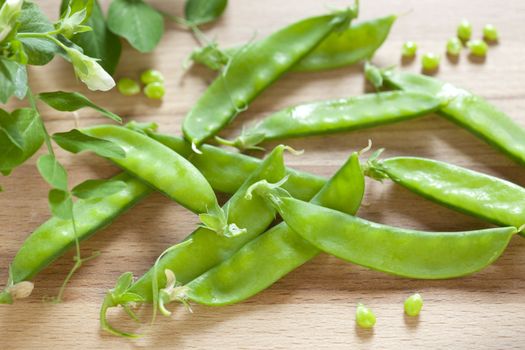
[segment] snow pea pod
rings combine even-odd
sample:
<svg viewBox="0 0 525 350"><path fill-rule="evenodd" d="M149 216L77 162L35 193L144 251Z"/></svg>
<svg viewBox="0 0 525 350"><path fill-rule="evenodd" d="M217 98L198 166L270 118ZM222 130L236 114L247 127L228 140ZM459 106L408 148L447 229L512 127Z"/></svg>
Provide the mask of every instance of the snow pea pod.
<svg viewBox="0 0 525 350"><path fill-rule="evenodd" d="M283 222L267 231L244 246L231 257L186 285L186 299L202 304L214 306L232 304L242 301L267 288L288 273L318 255L320 251L292 230ZM364 176L359 161L358 153L353 153L348 160L314 197L311 202L350 214L356 214L364 194Z"/></svg>
<svg viewBox="0 0 525 350"><path fill-rule="evenodd" d="M163 272L168 269L176 274L178 280L183 283L190 281L230 256L238 249L264 231L273 220L275 215L275 211L269 202L260 197L253 202L244 198L247 189L254 183L263 179L271 181L277 181L285 175L286 171L283 160L283 152L288 147L278 146L260 165L225 205L224 210L228 212L229 218L245 229L245 232L232 237L226 237L217 235L205 228L200 227L187 237L184 242L170 248L160 257L155 265L135 283L128 282L126 288L118 286L107 294L101 309L101 322L102 328L117 335L127 335L112 328L107 322L105 316L108 308L121 304L125 306L134 297L132 301L149 302L154 301L155 285L163 286L167 283ZM160 301L167 303L164 299Z"/></svg>
<svg viewBox="0 0 525 350"><path fill-rule="evenodd" d="M414 157L398 157L382 160L373 160L369 162L369 174L376 179L388 178L402 186L420 195L433 201L464 213L478 217L501 226L512 226L519 228L525 225L525 189L508 181L440 161Z"/></svg>
<svg viewBox="0 0 525 350"><path fill-rule="evenodd" d="M500 150L522 165L525 165L525 129L514 121L506 114L482 98L452 85L424 75L405 73L395 70L385 70L383 74L385 81L397 88L407 91L413 91L442 96L450 98L450 102L440 110L439 114L470 131L491 145Z"/></svg>
<svg viewBox="0 0 525 350"><path fill-rule="evenodd" d="M366 128L415 118L435 111L444 105L444 100L434 96L413 92L394 91L368 94L350 98L322 101L298 105L281 110L265 118L250 128L244 130L242 134L232 141L218 138L220 143L236 147L242 150L258 148L257 144L269 140L334 133Z"/></svg>
<svg viewBox="0 0 525 350"><path fill-rule="evenodd" d="M501 255L512 237L517 231L515 227L507 227L459 232L428 232L398 228L380 224L288 197L279 197L271 196L272 201L287 224L305 239L321 250L347 261L377 270L400 276L421 279L443 279L463 276L479 271L493 262Z"/></svg>
<svg viewBox="0 0 525 350"><path fill-rule="evenodd" d="M183 132L186 138L195 146L199 146L208 138L214 135L227 124L259 94L310 52L331 33L345 25L356 16L356 10L349 9L332 14L304 19L276 32L264 39L247 45L232 58L217 78L208 88L188 114L183 123Z"/></svg>
<svg viewBox="0 0 525 350"><path fill-rule="evenodd" d="M295 65L290 69L293 71L316 71L332 69L351 65L363 60L370 58L386 39L389 33L391 28L397 17L392 15L355 24L351 24L350 28L340 32L333 32L328 36L316 47ZM225 54L229 57L233 57L243 47L233 47L225 50Z"/></svg>
<svg viewBox="0 0 525 350"><path fill-rule="evenodd" d="M56 217L52 217L35 230L25 241L10 265L10 282L6 289L0 293L0 303L12 303L13 299L9 290L21 282L29 281L44 268L59 257L75 244L75 235L71 220L64 220ZM79 200L74 203L74 212L77 235L79 240L87 239L98 230L110 224L114 218L121 214L151 192L150 188L145 184L129 175L122 173L111 179L124 182L127 186L119 192L102 198Z"/></svg>

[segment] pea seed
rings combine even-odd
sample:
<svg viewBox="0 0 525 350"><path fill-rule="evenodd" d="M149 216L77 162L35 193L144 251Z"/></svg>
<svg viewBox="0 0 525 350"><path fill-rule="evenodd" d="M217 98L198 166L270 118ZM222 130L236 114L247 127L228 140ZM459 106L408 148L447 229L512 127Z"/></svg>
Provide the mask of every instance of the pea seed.
<svg viewBox="0 0 525 350"><path fill-rule="evenodd" d="M409 316L418 316L423 306L423 300L420 294L419 293L415 293L406 299L404 303L404 307L405 313Z"/></svg>
<svg viewBox="0 0 525 350"><path fill-rule="evenodd" d="M153 99L162 99L165 93L165 89L163 83L157 82L153 82L148 84L147 84L144 89L144 93L148 98Z"/></svg>
<svg viewBox="0 0 525 350"><path fill-rule="evenodd" d="M161 72L160 72L156 70L150 69L143 72L140 77L141 81L144 85L147 85L155 82L162 83L164 82L164 78Z"/></svg>
<svg viewBox="0 0 525 350"><path fill-rule="evenodd" d="M467 43L468 48L469 47L471 55L481 57L485 57L488 50L488 46L486 42L482 40L472 40Z"/></svg>
<svg viewBox="0 0 525 350"><path fill-rule="evenodd" d="M446 52L450 55L454 56L458 56L460 53L462 48L462 44L460 40L456 37L452 37L447 41L446 48Z"/></svg>
<svg viewBox="0 0 525 350"><path fill-rule="evenodd" d="M472 35L472 27L471 23L467 20L463 19L460 23L457 29L457 37L462 40L466 41L470 39Z"/></svg>
<svg viewBox="0 0 525 350"><path fill-rule="evenodd" d="M440 56L436 54L429 52L431 53L425 53L422 57L422 66L425 71L431 71L435 70L439 67L440 61Z"/></svg>
<svg viewBox="0 0 525 350"><path fill-rule="evenodd" d="M373 327L374 326L376 322L376 318L373 312L363 304L359 303L357 306L356 311L356 321L359 327L368 329Z"/></svg>
<svg viewBox="0 0 525 350"><path fill-rule="evenodd" d="M135 80L128 78L123 78L118 81L117 86L118 91L123 95L128 96L136 95L140 92L140 88L139 84Z"/></svg>
<svg viewBox="0 0 525 350"><path fill-rule="evenodd" d="M408 41L404 43L402 47L402 56L406 58L412 58L416 55L417 51L417 44L412 41Z"/></svg>
<svg viewBox="0 0 525 350"><path fill-rule="evenodd" d="M498 32L494 25L490 24L488 24L484 26L483 31L483 36L486 40L490 41L494 41L498 40L499 36Z"/></svg>

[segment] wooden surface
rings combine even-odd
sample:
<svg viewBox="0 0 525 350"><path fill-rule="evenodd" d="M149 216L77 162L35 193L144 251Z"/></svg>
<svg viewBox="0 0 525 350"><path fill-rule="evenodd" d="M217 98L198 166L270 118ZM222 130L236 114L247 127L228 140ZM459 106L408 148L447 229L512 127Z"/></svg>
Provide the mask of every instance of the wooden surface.
<svg viewBox="0 0 525 350"><path fill-rule="evenodd" d="M238 349L350 349L363 348L386 349L525 349L525 240L515 237L506 252L494 265L470 277L446 281L418 281L398 278L375 272L322 255L293 272L267 290L239 305L216 308L196 306L192 315L177 307L172 319L160 318L153 327L138 328L147 335L137 342L121 339L99 332L98 311L105 292L123 271L132 271L138 276L148 269L160 252L192 231L196 223L196 217L157 193L139 204L82 245L84 255L100 250L100 257L88 263L73 277L61 305L42 303L42 297L55 295L72 263L70 253L39 274L31 297L14 305L0 307L0 349L102 349L117 348ZM470 62L465 52L455 65L444 58L438 77L483 96L525 126L525 68L525 2L518 0L507 1L439 0L376 0L363 2L361 20L394 13L405 13L395 25L389 39L373 61L382 65L399 64L401 43L406 40L416 40L421 51L441 51L462 17L470 18L479 37L482 25L491 22L499 28L502 39L499 45L491 47L486 62ZM418 120L335 136L292 140L289 144L306 152L302 157L288 157L290 166L329 177L342 164L351 151L364 147L371 138L376 147L386 147L385 156L410 155L435 158L489 173L525 185L523 169L467 132L436 116L430 116ZM159 122L162 132L180 133L181 120L214 75L199 67L184 74L181 64L196 44L190 35L173 24L167 24L165 35L155 53L143 56L126 45L116 77L136 76L145 68L159 68L167 78L167 94L162 104L139 97L123 97L116 92L89 94L94 100L131 120ZM48 187L37 174L34 158L1 182L5 190L0 196L0 281L7 281L7 266L27 235L49 217L46 199ZM226 46L265 35L300 18L325 12L329 5L342 6L347 1L285 0L231 0L225 16L206 32ZM359 215L372 220L404 227L434 230L459 230L486 227L484 223L433 204L389 183L381 184L368 180L367 196ZM224 135L234 135L244 123L289 105L313 100L357 95L363 92L364 86L360 66L314 74L289 74L263 93ZM49 67L30 69L31 84L36 91L84 89L76 81L70 66L57 57ZM60 158L67 166L73 184L88 178L108 177L118 171L113 165L92 155L71 156L59 151ZM373 332L355 329L354 313L356 302L363 302L375 311L378 321ZM420 291L426 301L419 319L405 319L402 309L403 299L415 291ZM72 115L43 109L50 132L63 131L75 126ZM118 326L133 330L137 326L116 309L109 318ZM106 122L92 111L81 112L80 126ZM182 1L158 1L157 6L180 15ZM59 1L40 1L53 19ZM416 61L402 69L417 71L421 65Z"/></svg>

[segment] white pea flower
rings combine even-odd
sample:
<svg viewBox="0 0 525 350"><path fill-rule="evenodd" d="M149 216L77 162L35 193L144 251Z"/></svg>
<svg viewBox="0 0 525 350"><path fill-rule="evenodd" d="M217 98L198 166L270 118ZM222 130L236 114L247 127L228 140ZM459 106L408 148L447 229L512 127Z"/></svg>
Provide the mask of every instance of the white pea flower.
<svg viewBox="0 0 525 350"><path fill-rule="evenodd" d="M98 64L97 60L91 57L85 55L76 49L66 48L67 54L71 60L74 67L75 73L80 80L85 83L90 90L94 91L98 90L103 91L107 91L111 89L115 86L115 82L111 76Z"/></svg>
<svg viewBox="0 0 525 350"><path fill-rule="evenodd" d="M4 40L10 33L14 27L17 19L20 13L23 4L23 0L6 0L0 9L0 42Z"/></svg>

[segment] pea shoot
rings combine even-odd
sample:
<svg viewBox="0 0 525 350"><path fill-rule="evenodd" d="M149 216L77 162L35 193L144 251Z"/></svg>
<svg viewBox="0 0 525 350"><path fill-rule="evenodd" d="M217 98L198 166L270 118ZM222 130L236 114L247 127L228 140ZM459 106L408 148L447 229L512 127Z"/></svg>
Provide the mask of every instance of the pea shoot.
<svg viewBox="0 0 525 350"><path fill-rule="evenodd" d="M405 313L409 316L418 316L423 306L423 300L420 294L419 293L415 293L407 298L404 303L404 309Z"/></svg>
<svg viewBox="0 0 525 350"><path fill-rule="evenodd" d="M488 24L484 26L483 31L483 36L485 40L492 41L497 41L499 37L499 36L498 32L494 25L490 24Z"/></svg>
<svg viewBox="0 0 525 350"><path fill-rule="evenodd" d="M376 317L374 313L368 308L364 305L360 303L357 305L356 312L356 321L359 327L367 329L373 328L376 322Z"/></svg>
<svg viewBox="0 0 525 350"><path fill-rule="evenodd" d="M148 69L141 74L140 78L141 82L145 85L156 82L161 83L165 82L164 81L164 77L160 71L152 69Z"/></svg>
<svg viewBox="0 0 525 350"><path fill-rule="evenodd" d="M417 45L415 42L411 41L408 41L404 43L402 47L402 56L405 58L414 58L417 52Z"/></svg>
<svg viewBox="0 0 525 350"><path fill-rule="evenodd" d="M434 53L430 52L429 53L425 53L422 57L422 66L424 71L434 71L438 69L440 62L440 56Z"/></svg>
<svg viewBox="0 0 525 350"><path fill-rule="evenodd" d="M118 81L117 86L117 88L120 93L125 96L130 96L135 95L139 93L141 89L139 84L135 80L128 78L122 78Z"/></svg>
<svg viewBox="0 0 525 350"><path fill-rule="evenodd" d="M452 37L447 41L446 48L446 53L452 56L458 56L460 53L463 46L462 45L461 41L456 37Z"/></svg>
<svg viewBox="0 0 525 350"><path fill-rule="evenodd" d="M472 27L471 23L467 20L463 19L460 23L457 29L457 37L462 40L466 41L470 39L472 35Z"/></svg>
<svg viewBox="0 0 525 350"><path fill-rule="evenodd" d="M150 99L158 99L158 100L162 99L165 93L165 89L163 84L159 82L154 82L147 84L144 89L144 94Z"/></svg>
<svg viewBox="0 0 525 350"><path fill-rule="evenodd" d="M488 50L488 46L486 42L482 40L472 40L467 43L467 45L470 50L470 54L474 56L481 57L485 57Z"/></svg>

